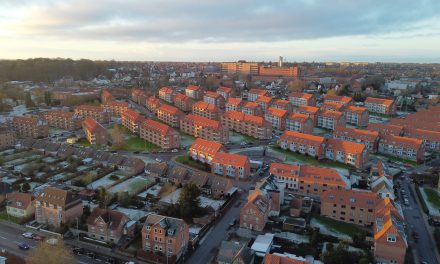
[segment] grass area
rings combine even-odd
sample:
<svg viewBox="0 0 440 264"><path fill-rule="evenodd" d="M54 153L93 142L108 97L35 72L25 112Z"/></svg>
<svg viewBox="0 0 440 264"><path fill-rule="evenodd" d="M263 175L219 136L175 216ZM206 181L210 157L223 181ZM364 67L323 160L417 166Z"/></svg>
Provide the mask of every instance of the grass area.
<svg viewBox="0 0 440 264"><path fill-rule="evenodd" d="M388 159L393 161L396 162L396 161L411 165L416 166L418 165L416 161L414 161L406 159L399 158L391 155L385 154L376 154L378 153L374 154L374 155Z"/></svg>
<svg viewBox="0 0 440 264"><path fill-rule="evenodd" d="M184 155L176 157L176 162L183 163L181 164L187 165L196 169L209 172L211 171L210 167L208 164L204 164L202 163L191 159L189 155Z"/></svg>
<svg viewBox="0 0 440 264"><path fill-rule="evenodd" d="M91 145L87 139L86 138L82 138L78 140L76 144L77 144L84 147L91 147Z"/></svg>
<svg viewBox="0 0 440 264"><path fill-rule="evenodd" d="M331 230L335 232L344 234L350 236L351 236L357 233L362 233L364 230L358 226L353 224L343 222L332 219L327 217L316 215L314 218L319 222L324 225Z"/></svg>
<svg viewBox="0 0 440 264"><path fill-rule="evenodd" d="M161 148L151 143L136 136L129 136L129 138L124 141L124 146L121 147L123 148L118 148L114 146L110 149L115 150L136 151L149 151L149 152L153 151L157 151L161 150Z"/></svg>
<svg viewBox="0 0 440 264"><path fill-rule="evenodd" d="M2 210L0 213L0 220L10 221L11 222L19 224L20 222L19 218L17 218L12 216L8 216L8 215L6 211L7 210Z"/></svg>
<svg viewBox="0 0 440 264"><path fill-rule="evenodd" d="M393 118L394 116L395 115L380 114L382 113L369 112L369 115L374 116L385 118Z"/></svg>
<svg viewBox="0 0 440 264"><path fill-rule="evenodd" d="M423 190L425 193L427 197L429 202L433 205L439 208L440 208L440 197L439 193L435 190L428 188L424 188Z"/></svg>
<svg viewBox="0 0 440 264"><path fill-rule="evenodd" d="M184 147L188 147L195 141L195 137L192 136L182 132L180 132L181 138L181 146Z"/></svg>

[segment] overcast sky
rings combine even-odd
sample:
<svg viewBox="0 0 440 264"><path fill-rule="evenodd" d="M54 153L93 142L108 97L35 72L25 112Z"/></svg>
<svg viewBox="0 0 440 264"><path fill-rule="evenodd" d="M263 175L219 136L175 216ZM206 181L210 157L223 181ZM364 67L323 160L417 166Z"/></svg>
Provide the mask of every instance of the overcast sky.
<svg viewBox="0 0 440 264"><path fill-rule="evenodd" d="M204 61L235 61L241 59L253 61L276 61L281 55L288 61L385 61L408 62L440 62L440 0L214 0L6 0L0 0L0 58L58 57L127 60Z"/></svg>

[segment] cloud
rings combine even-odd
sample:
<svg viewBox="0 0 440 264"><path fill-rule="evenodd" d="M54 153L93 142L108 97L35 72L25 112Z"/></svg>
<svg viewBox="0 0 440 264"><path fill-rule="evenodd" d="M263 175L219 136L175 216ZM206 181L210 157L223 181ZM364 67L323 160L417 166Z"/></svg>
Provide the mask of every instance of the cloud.
<svg viewBox="0 0 440 264"><path fill-rule="evenodd" d="M220 1L196 0L78 0L55 1L45 0L24 0L18 1L6 0L5 6L14 11L15 18L0 26L17 35L27 36L48 37L59 39L77 39L156 42L161 43L198 42L206 43L217 42L268 42L326 38L331 37L382 34L417 30L419 26L430 27L429 20L436 24L435 31L430 34L440 34L438 27L440 19L440 0L332 0L279 0L275 1L251 0L224 0Z"/></svg>

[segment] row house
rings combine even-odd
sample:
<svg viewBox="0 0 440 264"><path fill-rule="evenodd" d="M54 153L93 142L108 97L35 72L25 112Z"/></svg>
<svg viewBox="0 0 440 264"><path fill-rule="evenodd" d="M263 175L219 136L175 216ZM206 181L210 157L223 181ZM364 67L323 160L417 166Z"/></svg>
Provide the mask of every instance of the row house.
<svg viewBox="0 0 440 264"><path fill-rule="evenodd" d="M267 95L267 91L263 89L261 89L253 88L249 90L247 94L247 100L251 102L256 102L260 95L261 96L265 96Z"/></svg>
<svg viewBox="0 0 440 264"><path fill-rule="evenodd" d="M320 109L321 111L325 110L329 110L341 112L345 109L345 106L343 104L339 104L334 102L324 102L320 105Z"/></svg>
<svg viewBox="0 0 440 264"><path fill-rule="evenodd" d="M333 130L337 128L335 127L341 126L345 126L345 119L343 113L330 110L324 110L318 112L317 121L317 126L323 128Z"/></svg>
<svg viewBox="0 0 440 264"><path fill-rule="evenodd" d="M193 136L197 138L202 138L207 140L214 141L224 144L229 143L229 132L228 128L223 126L220 121L210 119L194 115L189 114L180 120L180 131Z"/></svg>
<svg viewBox="0 0 440 264"><path fill-rule="evenodd" d="M345 117L345 121L350 124L355 125L359 127L365 127L368 125L369 121L369 113L367 109L368 108L356 106L347 106L344 111Z"/></svg>
<svg viewBox="0 0 440 264"><path fill-rule="evenodd" d="M408 116L414 116L409 114L406 118L402 119L394 118L390 119L390 120L389 124L397 126L404 127L404 130L411 129L420 129L433 131L440 132L440 121L439 121L435 119L437 118L433 117L429 120L416 118L408 118Z"/></svg>
<svg viewBox="0 0 440 264"><path fill-rule="evenodd" d="M212 174L228 177L232 178L236 180L244 180L249 178L250 174L250 162L248 157L243 155L227 153L219 152L213 156L211 164Z"/></svg>
<svg viewBox="0 0 440 264"><path fill-rule="evenodd" d="M207 140L200 138L196 138L194 142L192 144L189 149L189 154L192 159L197 160L203 163L206 163L211 164L211 162L215 155L219 152L224 150L223 145L219 143L212 141Z"/></svg>
<svg viewBox="0 0 440 264"><path fill-rule="evenodd" d="M158 108L162 105L161 104L160 99L154 96L151 96L147 98L146 103L146 108L150 111L154 113L156 113Z"/></svg>
<svg viewBox="0 0 440 264"><path fill-rule="evenodd" d="M59 110L50 110L44 113L44 118L50 128L51 127L72 131L78 129L80 125L80 121L76 115L72 112L70 112Z"/></svg>
<svg viewBox="0 0 440 264"><path fill-rule="evenodd" d="M136 88L131 91L131 99L138 104L142 105L146 105L145 104L147 98L147 94L142 90L138 88Z"/></svg>
<svg viewBox="0 0 440 264"><path fill-rule="evenodd" d="M172 88L168 87L162 87L159 91L159 98L169 103L173 103L174 101L174 96L175 92Z"/></svg>
<svg viewBox="0 0 440 264"><path fill-rule="evenodd" d="M12 127L17 137L41 138L48 137L49 129L47 123L43 120L35 117L27 116L14 116L12 120Z"/></svg>
<svg viewBox="0 0 440 264"><path fill-rule="evenodd" d="M117 244L123 235L133 234L135 225L133 225L133 221L131 227L128 226L130 219L124 214L118 211L108 209L96 208L92 212L87 219L86 223L89 237L105 242L113 243Z"/></svg>
<svg viewBox="0 0 440 264"><path fill-rule="evenodd" d="M209 104L213 104L214 105L220 109L224 109L225 107L225 99L219 94L215 92L209 91L208 91L204 94L203 99L203 101Z"/></svg>
<svg viewBox="0 0 440 264"><path fill-rule="evenodd" d="M91 145L103 145L107 144L108 141L107 132L105 128L95 120L92 118L86 118L82 123L82 127L85 134L86 138Z"/></svg>
<svg viewBox="0 0 440 264"><path fill-rule="evenodd" d="M154 120L146 119L141 122L140 127L139 134L141 138L163 149L171 149L180 147L180 133L167 125Z"/></svg>
<svg viewBox="0 0 440 264"><path fill-rule="evenodd" d="M268 220L270 210L271 202L269 198L266 195L259 191L255 191L249 195L246 203L240 210L240 227L261 232L264 228Z"/></svg>
<svg viewBox="0 0 440 264"><path fill-rule="evenodd" d="M336 161L342 163L351 165L357 168L364 168L367 164L369 159L369 155L368 150L364 144L357 143L341 140L329 138L327 141L325 152L325 157L330 160Z"/></svg>
<svg viewBox="0 0 440 264"><path fill-rule="evenodd" d="M174 105L181 110L185 112L188 112L192 110L193 102L194 104L193 99L183 94L179 93L177 93L174 97Z"/></svg>
<svg viewBox="0 0 440 264"><path fill-rule="evenodd" d="M100 123L106 123L110 122L111 118L111 113L107 110L100 106L86 105L82 105L75 107L74 111L75 115L83 119L84 119L89 117L94 119Z"/></svg>
<svg viewBox="0 0 440 264"><path fill-rule="evenodd" d="M270 139L272 135L272 125L262 117L256 116L247 115L241 112L233 111L228 111L223 115L221 119L222 125L233 131L246 135L259 139Z"/></svg>
<svg viewBox="0 0 440 264"><path fill-rule="evenodd" d="M15 217L21 219L27 219L33 216L35 212L34 199L33 195L30 193L13 192L6 194L6 211L9 216Z"/></svg>
<svg viewBox="0 0 440 264"><path fill-rule="evenodd" d="M365 145L367 149L371 152L377 152L378 145L380 137L379 136L379 132L375 131L358 129L342 127L343 126L336 128L333 132L333 138L357 143Z"/></svg>
<svg viewBox="0 0 440 264"><path fill-rule="evenodd" d="M269 171L271 175L284 184L286 189L293 191L303 196L313 196L318 198L325 192L331 190L347 189L351 188L349 180L339 173L336 169L304 165L296 165L280 163L272 163Z"/></svg>
<svg viewBox="0 0 440 264"><path fill-rule="evenodd" d="M321 194L321 215L331 218L338 221L365 226L373 226L375 221L375 211L381 200L377 193L366 191L349 190L342 189L338 190L330 190Z"/></svg>
<svg viewBox="0 0 440 264"><path fill-rule="evenodd" d="M109 112L113 116L121 116L123 112L124 112L129 108L129 104L126 102L115 101L111 101L104 104L102 104L102 107Z"/></svg>
<svg viewBox="0 0 440 264"><path fill-rule="evenodd" d="M297 110L295 112L302 114L304 114L311 118L314 124L315 125L316 125L318 120L318 116L319 108L312 106L305 106L301 105L303 106L299 106Z"/></svg>
<svg viewBox="0 0 440 264"><path fill-rule="evenodd" d="M47 187L39 193L35 200L35 218L36 222L54 227L60 227L61 225L71 223L75 218L79 218L83 213L83 205L79 196L75 196L71 191L67 190L60 189L52 187Z"/></svg>
<svg viewBox="0 0 440 264"><path fill-rule="evenodd" d="M186 253L189 243L189 227L184 220L156 214L149 214L146 219L141 231L142 235L142 250L147 253L146 259L150 260L154 259L154 255L164 257L160 263L177 263L180 258Z"/></svg>
<svg viewBox="0 0 440 264"><path fill-rule="evenodd" d="M426 149L428 149L432 151L440 151L440 132L422 129L414 128L416 129L405 129L405 137L413 138L422 140Z"/></svg>
<svg viewBox="0 0 440 264"><path fill-rule="evenodd" d="M406 115L405 118L406 119L410 121L414 121L414 120L418 121L427 122L432 122L437 124L438 125L439 125L440 119L439 111L433 110L431 108L427 109L421 109L416 112L417 113Z"/></svg>
<svg viewBox="0 0 440 264"><path fill-rule="evenodd" d="M115 98L113 96L107 89L103 89L101 93L101 103L104 104L111 101L114 101Z"/></svg>
<svg viewBox="0 0 440 264"><path fill-rule="evenodd" d="M367 129L379 132L379 135L382 136L387 135L398 136L402 136L404 133L404 127L402 126L394 125L390 124L378 123L370 123L369 125L368 123Z"/></svg>
<svg viewBox="0 0 440 264"><path fill-rule="evenodd" d="M259 96L256 101L257 104L260 105L260 106L264 113L265 112L266 112L269 107L271 106L273 98L269 96Z"/></svg>
<svg viewBox="0 0 440 264"><path fill-rule="evenodd" d="M202 101L197 101L199 102L194 103L192 109L192 114L196 115L210 119L216 120L220 120L221 114L222 113L220 109L214 104L210 104L206 102Z"/></svg>
<svg viewBox="0 0 440 264"><path fill-rule="evenodd" d="M379 153L393 156L404 159L412 160L418 162L422 162L424 159L425 148L422 140L413 138L401 137L399 136L385 135L381 137L379 142L378 151Z"/></svg>
<svg viewBox="0 0 440 264"><path fill-rule="evenodd" d="M222 86L221 86L217 89L217 93L221 95L225 100L229 100L228 99L235 96L235 92L233 88Z"/></svg>
<svg viewBox="0 0 440 264"><path fill-rule="evenodd" d="M263 116L263 111L261 107L258 103L254 102L246 102L241 108L241 112L242 112L248 115L259 116Z"/></svg>
<svg viewBox="0 0 440 264"><path fill-rule="evenodd" d="M244 103L240 98L235 98L232 97L228 98L225 104L225 111L241 111L241 107L242 107Z"/></svg>
<svg viewBox="0 0 440 264"><path fill-rule="evenodd" d="M291 131L309 134L312 134L314 128L314 124L311 118L304 114L294 113L290 115L289 115L286 120L286 125L285 129Z"/></svg>
<svg viewBox="0 0 440 264"><path fill-rule="evenodd" d="M274 108L285 110L288 114L292 113L293 110L292 105L288 100L277 99L272 102L271 107Z"/></svg>
<svg viewBox="0 0 440 264"><path fill-rule="evenodd" d="M308 156L315 157L319 159L324 157L325 145L325 138L323 137L301 133L290 131L285 131L281 136L278 143L282 149L286 150L290 150L290 151L308 155Z"/></svg>
<svg viewBox="0 0 440 264"><path fill-rule="evenodd" d="M139 128L141 121L142 123L143 118L138 112L132 109L128 109L122 113L121 116L121 121L122 125L130 131L135 134L138 134L139 132Z"/></svg>
<svg viewBox="0 0 440 264"><path fill-rule="evenodd" d="M280 130L284 130L286 121L287 113L285 110L273 108L269 107L266 112L265 115L265 119L272 124L272 128Z"/></svg>
<svg viewBox="0 0 440 264"><path fill-rule="evenodd" d="M195 100L201 100L203 97L204 93L203 89L199 86L192 85L188 85L185 90L185 94L189 97Z"/></svg>
<svg viewBox="0 0 440 264"><path fill-rule="evenodd" d="M3 149L11 147L15 145L16 138L16 134L13 130L6 126L0 126L0 149Z"/></svg>
<svg viewBox="0 0 440 264"><path fill-rule="evenodd" d="M344 96L330 95L326 95L324 98L324 102L331 102L339 104L346 106L354 104L353 103L353 101L351 97Z"/></svg>
<svg viewBox="0 0 440 264"><path fill-rule="evenodd" d="M315 98L313 94L297 92L293 92L289 94L288 98L291 104L296 107L303 106L314 106L315 104Z"/></svg>
<svg viewBox="0 0 440 264"><path fill-rule="evenodd" d="M163 122L171 126L172 127L179 127L180 123L180 121L185 115L182 111L177 108L173 106L167 105L161 105L157 110L157 118Z"/></svg>
<svg viewBox="0 0 440 264"><path fill-rule="evenodd" d="M396 111L396 106L394 100L388 99L379 98L367 97L364 103L365 107L367 108L369 112L382 114L387 115L395 115Z"/></svg>

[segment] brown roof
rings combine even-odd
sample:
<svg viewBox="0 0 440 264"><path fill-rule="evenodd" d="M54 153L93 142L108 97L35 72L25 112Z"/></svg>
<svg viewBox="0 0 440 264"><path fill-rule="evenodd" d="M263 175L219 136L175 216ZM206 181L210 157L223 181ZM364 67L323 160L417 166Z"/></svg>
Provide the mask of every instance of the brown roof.
<svg viewBox="0 0 440 264"><path fill-rule="evenodd" d="M332 189L334 190L329 190L325 192L321 195L321 202L323 203L342 204L340 205L352 206L360 208L366 208L374 210L381 200L378 194L371 192L363 191L347 190L343 189L337 190Z"/></svg>
<svg viewBox="0 0 440 264"><path fill-rule="evenodd" d="M217 152L213 158L211 163L217 163L228 166L242 167L244 168L245 166L249 161L248 157L243 155L227 153L219 152Z"/></svg>
<svg viewBox="0 0 440 264"><path fill-rule="evenodd" d="M84 128L89 131L89 132L94 133L100 130L101 131L105 131L105 128L99 123L94 119L92 118L86 118L82 123Z"/></svg>
<svg viewBox="0 0 440 264"><path fill-rule="evenodd" d="M87 219L87 225L96 225L97 220L101 219L106 223L108 228L112 230L113 230L117 229L120 225L124 225L125 224L124 219L127 220L127 218L123 213L116 211L108 209L95 208L88 218Z"/></svg>
<svg viewBox="0 0 440 264"><path fill-rule="evenodd" d="M63 207L75 201L80 202L79 198L74 196L71 191L60 189L53 187L47 187L40 193L39 194L36 198L37 201L52 204L56 206L63 206Z"/></svg>
<svg viewBox="0 0 440 264"><path fill-rule="evenodd" d="M19 209L25 210L27 209L29 205L31 205L33 199L32 194L26 193L15 192L7 194L7 198L8 202L7 206Z"/></svg>

